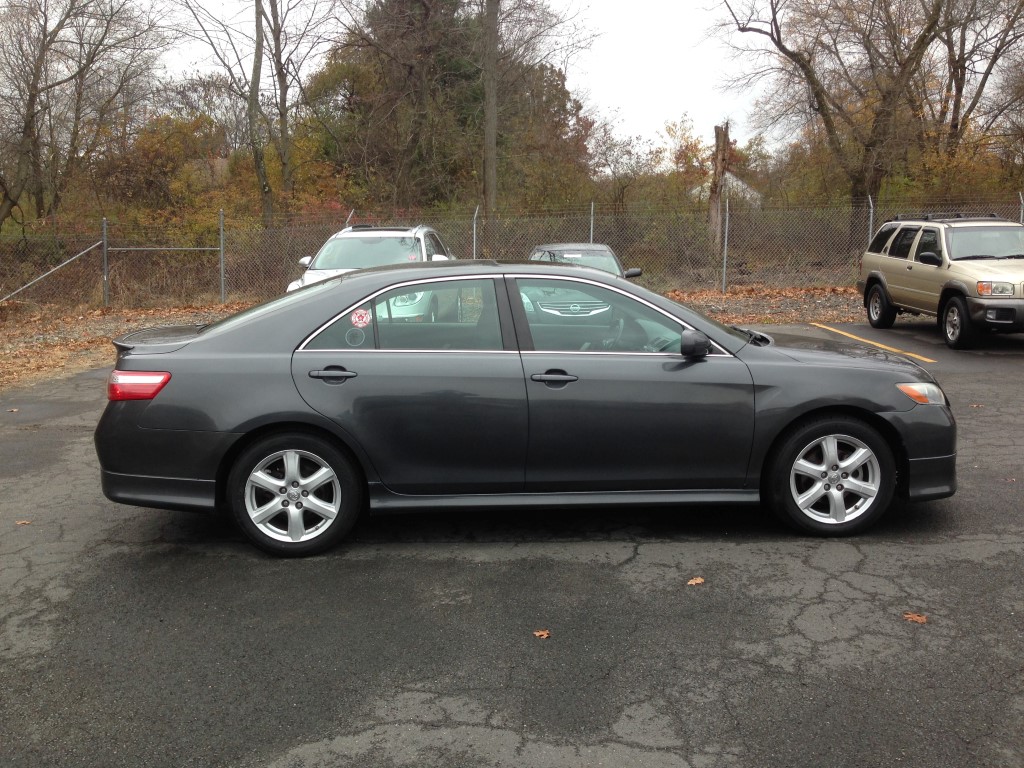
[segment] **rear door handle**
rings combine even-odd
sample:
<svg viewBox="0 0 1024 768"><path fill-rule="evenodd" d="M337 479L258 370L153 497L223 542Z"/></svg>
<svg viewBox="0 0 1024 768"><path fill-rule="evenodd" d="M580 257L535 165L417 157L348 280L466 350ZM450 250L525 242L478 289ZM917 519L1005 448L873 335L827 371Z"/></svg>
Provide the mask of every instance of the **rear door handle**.
<svg viewBox="0 0 1024 768"><path fill-rule="evenodd" d="M342 383L346 380L357 376L357 372L349 371L341 367L329 367L322 370L312 370L307 373L310 378L325 380L327 383L338 384Z"/></svg>

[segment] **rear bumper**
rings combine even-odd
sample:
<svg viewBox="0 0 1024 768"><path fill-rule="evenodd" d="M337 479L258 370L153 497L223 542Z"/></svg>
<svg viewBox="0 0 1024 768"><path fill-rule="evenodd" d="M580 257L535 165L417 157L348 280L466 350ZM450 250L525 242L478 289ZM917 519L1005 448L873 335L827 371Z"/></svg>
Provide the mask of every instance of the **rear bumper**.
<svg viewBox="0 0 1024 768"><path fill-rule="evenodd" d="M124 474L101 470L101 481L103 493L110 500L121 503L138 506L175 510L209 512L216 508L216 483L212 480L202 480L158 477Z"/></svg>

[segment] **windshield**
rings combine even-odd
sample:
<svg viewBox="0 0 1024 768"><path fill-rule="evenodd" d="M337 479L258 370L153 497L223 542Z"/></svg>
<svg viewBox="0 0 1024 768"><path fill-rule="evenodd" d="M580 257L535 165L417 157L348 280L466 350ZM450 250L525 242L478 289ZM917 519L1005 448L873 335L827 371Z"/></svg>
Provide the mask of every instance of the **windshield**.
<svg viewBox="0 0 1024 768"><path fill-rule="evenodd" d="M610 252L602 250L597 251L572 250L574 251L542 251L532 254L531 260L573 264L599 269L612 274L621 275L621 271L616 259Z"/></svg>
<svg viewBox="0 0 1024 768"><path fill-rule="evenodd" d="M1024 258L1024 226L993 226L991 227L974 227L950 228L947 232L951 260L982 256L997 258L1013 257Z"/></svg>
<svg viewBox="0 0 1024 768"><path fill-rule="evenodd" d="M310 269L360 269L420 260L420 246L416 237L388 237L367 235L358 237L342 237L328 240L318 253L310 265Z"/></svg>

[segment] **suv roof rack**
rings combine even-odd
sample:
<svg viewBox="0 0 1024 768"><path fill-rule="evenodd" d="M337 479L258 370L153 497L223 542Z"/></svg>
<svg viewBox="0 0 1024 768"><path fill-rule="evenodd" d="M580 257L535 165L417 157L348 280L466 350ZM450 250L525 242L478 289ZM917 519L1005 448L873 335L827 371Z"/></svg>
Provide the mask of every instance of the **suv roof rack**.
<svg viewBox="0 0 1024 768"><path fill-rule="evenodd" d="M998 213L991 213L985 216L969 216L963 213L917 213L913 214L897 213L895 217L888 220L891 221L987 221L991 219L999 219L1003 221L1009 221L1009 219L1003 219Z"/></svg>

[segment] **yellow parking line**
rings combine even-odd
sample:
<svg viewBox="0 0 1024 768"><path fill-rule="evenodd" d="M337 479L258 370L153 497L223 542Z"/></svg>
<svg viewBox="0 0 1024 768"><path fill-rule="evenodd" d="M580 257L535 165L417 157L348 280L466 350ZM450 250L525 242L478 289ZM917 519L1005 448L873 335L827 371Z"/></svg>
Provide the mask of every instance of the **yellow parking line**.
<svg viewBox="0 0 1024 768"><path fill-rule="evenodd" d="M843 331L824 325L817 323L811 323L811 325L842 335L860 342L868 344L882 349L909 357L928 363L935 363L939 361L922 356L865 339Z"/></svg>

